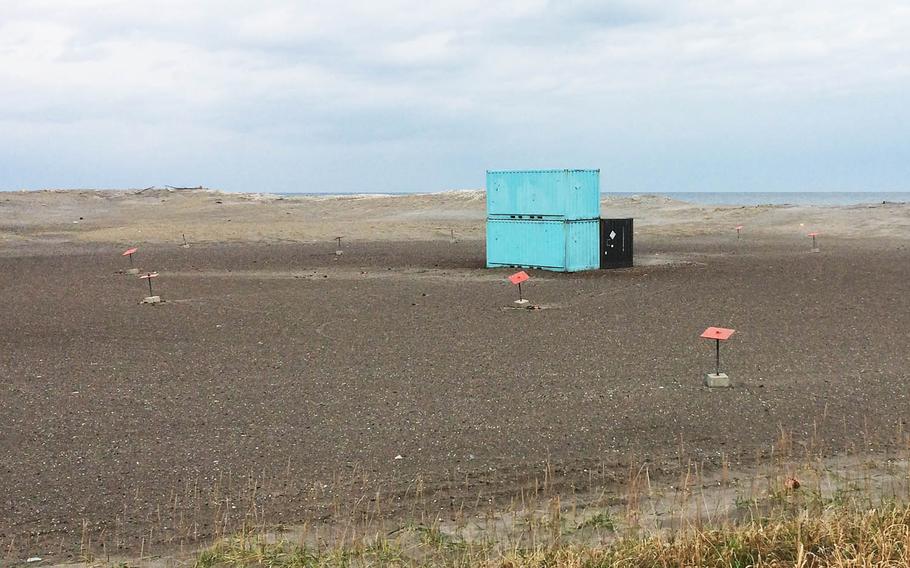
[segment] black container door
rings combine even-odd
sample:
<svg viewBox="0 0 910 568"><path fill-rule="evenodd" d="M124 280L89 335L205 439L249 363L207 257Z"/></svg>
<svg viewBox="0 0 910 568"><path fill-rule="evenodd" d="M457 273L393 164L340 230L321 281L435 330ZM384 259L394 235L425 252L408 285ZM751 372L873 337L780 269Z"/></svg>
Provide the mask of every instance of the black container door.
<svg viewBox="0 0 910 568"><path fill-rule="evenodd" d="M600 268L606 268L633 267L633 218L625 219L601 219L600 230Z"/></svg>

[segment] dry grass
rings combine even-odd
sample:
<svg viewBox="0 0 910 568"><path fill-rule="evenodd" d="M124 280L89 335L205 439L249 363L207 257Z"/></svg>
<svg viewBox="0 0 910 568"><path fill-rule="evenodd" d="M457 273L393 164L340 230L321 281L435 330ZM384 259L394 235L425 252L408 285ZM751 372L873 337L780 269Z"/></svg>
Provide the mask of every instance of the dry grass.
<svg viewBox="0 0 910 568"><path fill-rule="evenodd" d="M160 535L169 526L183 532L181 540L170 540L170 553L147 546L156 535L151 532L140 542L138 558L111 557L111 541L92 540L90 526L85 522L77 558L91 566L301 567L306 566L451 566L524 567L625 566L910 566L910 445L901 429L894 442L902 450L825 458L813 438L805 443L794 443L791 434L782 431L778 440L747 469L734 469L723 454L712 466L689 460L681 444L678 466L653 481L650 464L630 459L626 475L607 484L608 471L593 472L586 488L561 483L548 462L538 479L506 502L480 495L470 503L450 503L434 490L429 492L418 477L403 493L364 492L355 502L347 502L339 496L356 494L356 487L368 488L367 479L353 476L313 487L330 500L322 522L295 527L275 526L257 500L259 493L282 487L284 474L221 478L205 493L193 482L174 494L169 507L148 508L149 518ZM182 520L188 504L213 514L214 535L195 540L196 526ZM389 515L391 504L406 501L411 508ZM23 558L9 545L5 560ZM211 543L201 553L197 547L201 539Z"/></svg>
<svg viewBox="0 0 910 568"><path fill-rule="evenodd" d="M518 548L498 553L490 543L470 544L438 536L414 539L412 534L391 539L380 538L351 547L318 549L282 541L275 543L258 536L241 536L223 542L200 554L196 567L237 566L300 567L321 566L453 566L526 567L607 567L696 566L709 567L786 566L877 567L910 565L910 506L889 505L861 511L850 506L840 506L815 514L806 508L794 516L756 519L743 524L722 529L687 529L668 535L658 535L645 538L623 538L608 546L592 546L552 543L528 549Z"/></svg>
<svg viewBox="0 0 910 568"><path fill-rule="evenodd" d="M266 566L274 568L363 566L526 567L785 567L910 566L910 461L893 459L872 462L856 459L833 468L830 460L796 461L772 457L763 472L748 479L738 479L725 467L718 475L706 476L694 464L684 472L678 484L666 488L651 484L646 467L630 468L623 498L611 502L564 503L558 494L535 494L495 514L452 522L410 523L387 531L387 527L346 527L342 534L320 533L316 527L306 527L293 533L249 532L222 540L200 554L195 561L196 568ZM779 451L787 441L782 439L775 446Z"/></svg>

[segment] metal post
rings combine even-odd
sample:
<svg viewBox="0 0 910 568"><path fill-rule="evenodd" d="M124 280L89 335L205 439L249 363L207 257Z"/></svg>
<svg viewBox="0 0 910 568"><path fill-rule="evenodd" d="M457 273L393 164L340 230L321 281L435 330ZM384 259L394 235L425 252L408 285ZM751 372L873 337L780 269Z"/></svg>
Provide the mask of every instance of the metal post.
<svg viewBox="0 0 910 568"><path fill-rule="evenodd" d="M522 297L521 287L521 284L519 281L518 286L519 296L519 300L520 302L523 298Z"/></svg>
<svg viewBox="0 0 910 568"><path fill-rule="evenodd" d="M815 235L812 236L813 240L813 249L816 248L817 248L816 237Z"/></svg>
<svg viewBox="0 0 910 568"><path fill-rule="evenodd" d="M133 256L134 255L130 254L128 255L131 267L133 266Z"/></svg>
<svg viewBox="0 0 910 568"><path fill-rule="evenodd" d="M148 275L149 277L147 278L149 287L149 295L150 297L154 295L152 289L152 280L150 272Z"/></svg>
<svg viewBox="0 0 910 568"><path fill-rule="evenodd" d="M720 340L716 338L716 375L720 375L719 366L719 352Z"/></svg>

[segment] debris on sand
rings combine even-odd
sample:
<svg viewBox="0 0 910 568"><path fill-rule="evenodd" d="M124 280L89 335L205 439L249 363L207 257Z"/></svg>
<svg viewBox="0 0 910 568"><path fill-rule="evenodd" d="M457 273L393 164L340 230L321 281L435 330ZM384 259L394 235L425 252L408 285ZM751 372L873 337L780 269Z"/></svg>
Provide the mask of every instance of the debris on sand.
<svg viewBox="0 0 910 568"><path fill-rule="evenodd" d="M520 310L524 311L529 310L533 311L547 309L550 307L548 306L533 304L525 304L527 305L505 306L499 308L503 311L512 310Z"/></svg>

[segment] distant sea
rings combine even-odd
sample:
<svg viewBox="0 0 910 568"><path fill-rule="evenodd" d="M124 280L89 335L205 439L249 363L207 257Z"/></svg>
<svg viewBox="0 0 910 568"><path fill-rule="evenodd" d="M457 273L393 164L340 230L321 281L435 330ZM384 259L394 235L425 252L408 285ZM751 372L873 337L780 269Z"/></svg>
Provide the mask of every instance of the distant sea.
<svg viewBox="0 0 910 568"><path fill-rule="evenodd" d="M626 197L646 195L658 195L681 201L704 205L807 205L826 206L891 203L910 203L910 192L656 192L652 193L618 192L608 193L604 195Z"/></svg>
<svg viewBox="0 0 910 568"><path fill-rule="evenodd" d="M676 200L703 205L741 205L745 206L758 205L806 205L827 206L892 203L910 203L910 192L603 192L604 197L662 196ZM278 195L293 196L324 196L371 195L367 193L282 193ZM413 192L382 192L375 195L408 195Z"/></svg>

